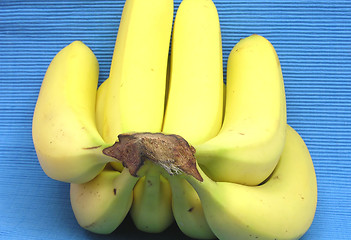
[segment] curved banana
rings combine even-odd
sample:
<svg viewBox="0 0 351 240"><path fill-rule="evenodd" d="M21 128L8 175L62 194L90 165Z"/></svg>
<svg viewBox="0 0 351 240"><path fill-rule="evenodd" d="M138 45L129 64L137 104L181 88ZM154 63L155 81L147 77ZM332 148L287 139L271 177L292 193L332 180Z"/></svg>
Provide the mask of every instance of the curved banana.
<svg viewBox="0 0 351 240"><path fill-rule="evenodd" d="M204 180L201 182L190 176L186 176L187 181L193 186L199 195L205 214L207 220L212 230L220 240L243 239L298 239L307 231L313 220L316 208L317 198L317 188L316 177L312 160L308 150L302 138L291 127L287 127L287 132L285 146L278 164L275 170L266 182L258 186L247 186L234 183L224 182L215 182L208 177L200 168L198 168Z"/></svg>
<svg viewBox="0 0 351 240"><path fill-rule="evenodd" d="M192 144L199 144L215 136L218 132L222 124L223 114L223 74L222 55L221 34L218 14L215 6L211 0L183 0L178 8L175 19L172 38L170 65L167 100L162 132L179 134ZM214 236L205 219L197 193L187 182L168 177L172 190L172 209L175 220L181 231L188 236L203 239L210 239Z"/></svg>
<svg viewBox="0 0 351 240"><path fill-rule="evenodd" d="M168 181L162 176L160 176L160 172L154 164L149 164L145 161L144 165L149 165L147 172L137 183L134 189L134 198L130 214L135 226L142 231L152 233L158 233L163 231L169 227L173 222L174 220L171 209L172 196L170 187Z"/></svg>
<svg viewBox="0 0 351 240"><path fill-rule="evenodd" d="M95 233L106 234L113 232L120 224L124 219L128 213L133 201L133 188L138 180L138 178L131 176L127 168L121 172L115 171L111 166L107 165L105 169L95 178L89 182L81 184L71 184L70 191L70 195L71 205L75 216L80 226Z"/></svg>
<svg viewBox="0 0 351 240"><path fill-rule="evenodd" d="M200 166L209 177L216 181L233 182L248 185L255 185L259 184L270 175L277 164L280 155L283 149L286 132L286 105L284 85L279 59L271 43L266 39L258 35L251 35L250 37L240 40L232 50L229 57L227 67L226 107L223 125L218 135L203 144L195 145L197 159Z"/></svg>
<svg viewBox="0 0 351 240"><path fill-rule="evenodd" d="M185 179L174 176L167 177L170 183L172 191L172 208L174 217L179 228L183 233L189 237L197 239L214 239L216 238L209 226L206 220L201 203L200 199L197 193L194 189Z"/></svg>
<svg viewBox="0 0 351 240"><path fill-rule="evenodd" d="M174 133L180 135L193 145L201 143L217 135L222 123L223 89L223 72L222 55L221 34L218 14L215 6L211 0L182 0L176 14L172 38L170 69L169 89L162 131L169 134Z"/></svg>
<svg viewBox="0 0 351 240"><path fill-rule="evenodd" d="M93 178L104 168L105 164L115 160L101 153L103 149L108 146L104 141L97 130L95 120L95 106L96 92L99 70L97 59L91 50L83 43L79 41L75 41L61 50L54 58L50 64L45 75L40 91L33 116L32 135L35 148L41 167L48 176L59 181L80 183L89 181Z"/></svg>
<svg viewBox="0 0 351 240"><path fill-rule="evenodd" d="M166 82L167 64L173 17L173 0L126 0L120 23L111 65L109 80L109 86L107 90L104 110L105 120L103 127L103 137L105 141L112 144L116 141L119 134L129 132L161 132L164 112L164 105Z"/></svg>
<svg viewBox="0 0 351 240"><path fill-rule="evenodd" d="M124 7L116 41L109 77L107 84L103 114L102 135L106 142L113 143L117 140L117 136L122 133L133 132L160 132L162 128L166 86L167 64L173 17L173 0L127 0ZM132 219L138 228L145 231L156 232L161 231L173 221L168 185L161 181L159 172L158 177L148 172L145 177L148 180L152 179L153 187L149 188L142 178L136 188L132 211ZM156 195L152 197L158 200L158 204L149 205L152 191ZM120 163L116 163L112 166L118 170L124 169Z"/></svg>

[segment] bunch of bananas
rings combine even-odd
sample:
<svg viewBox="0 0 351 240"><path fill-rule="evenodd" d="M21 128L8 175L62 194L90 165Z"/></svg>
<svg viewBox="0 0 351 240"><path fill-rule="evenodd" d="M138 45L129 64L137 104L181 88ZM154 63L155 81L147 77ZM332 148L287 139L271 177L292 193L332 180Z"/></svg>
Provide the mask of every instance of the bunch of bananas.
<svg viewBox="0 0 351 240"><path fill-rule="evenodd" d="M73 211L80 226L96 233L107 234L115 230L129 213L137 228L143 231L155 233L164 231L175 221L183 233L190 237L198 239L298 239L307 231L313 220L316 208L317 196L316 176L311 158L304 141L286 122L286 104L283 78L278 56L268 40L258 35L252 35L241 40L234 46L228 58L226 86L223 82L222 47L219 18L215 5L211 0L183 0L178 8L172 30L174 5L172 0L126 0L115 45L109 78L103 82L97 90L99 71L98 61L92 51L80 41L75 41L60 51L54 58L48 68L41 87L33 118L33 140L39 161L46 174L53 179L70 183L70 195Z"/></svg>

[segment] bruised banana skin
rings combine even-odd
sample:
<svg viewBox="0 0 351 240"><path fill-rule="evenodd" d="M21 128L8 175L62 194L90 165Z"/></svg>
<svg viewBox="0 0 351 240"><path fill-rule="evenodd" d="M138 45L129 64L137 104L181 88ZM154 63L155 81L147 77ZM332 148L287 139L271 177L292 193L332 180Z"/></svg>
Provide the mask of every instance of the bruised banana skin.
<svg viewBox="0 0 351 240"><path fill-rule="evenodd" d="M183 137L191 144L203 143L216 135L221 128L223 117L223 75L222 54L221 33L217 9L211 0L183 0L178 8L175 19L172 38L169 79L166 109L162 132L170 134L177 134ZM192 187L184 181L168 178L172 191L172 207L175 220L181 231L189 237L201 239L213 239L214 235L206 222L198 195Z"/></svg>
<svg viewBox="0 0 351 240"><path fill-rule="evenodd" d="M159 171L154 164L151 164L147 172L137 183L134 189L134 198L132 207L130 213L132 219L135 225L139 230L150 233L158 233L162 232L170 226L174 221L171 209L170 208L172 201L172 193L168 182L162 175L161 177Z"/></svg>
<svg viewBox="0 0 351 240"><path fill-rule="evenodd" d="M200 168L198 168L204 180L201 182L190 176L185 177L189 183L193 186L199 195L204 211L207 220L214 234L221 240L230 240L261 239L265 240L272 239L298 239L303 236L310 226L313 220L316 208L317 198L317 188L316 177L312 160L308 150L303 140L295 130L288 125L285 146L278 164L275 170L266 182L258 186L247 186L234 183L224 182L215 182L208 177Z"/></svg>
<svg viewBox="0 0 351 240"><path fill-rule="evenodd" d="M216 7L211 0L183 0L178 8L175 19L172 38L170 66L170 70L169 87L162 131L169 134L175 133L185 138L190 144L194 145L202 143L217 135L222 125L223 105L223 71L222 54L221 33L219 19Z"/></svg>
<svg viewBox="0 0 351 240"><path fill-rule="evenodd" d="M96 111L101 112L99 123L103 139L111 144L116 141L119 134L131 132L161 132L163 120L167 71L167 64L173 17L173 0L127 0L124 7L118 32L108 80L101 87L101 98L104 102L103 106ZM173 222L170 197L170 187L158 176L148 176L146 172L145 179L152 178L154 188L148 188L143 179L139 180L135 193L131 217L137 227L141 230L148 232L161 232ZM120 171L124 168L119 161L111 164L116 170ZM149 204L153 199L157 199L160 204ZM151 195L151 191L156 195Z"/></svg>
<svg viewBox="0 0 351 240"><path fill-rule="evenodd" d="M277 164L284 146L286 131L286 104L283 77L278 57L271 43L263 37L258 35L252 35L239 41L232 50L228 58L227 71L225 111L223 125L218 135L203 144L195 145L196 151L196 157L200 166L209 177L216 181L233 182L248 185L258 185L270 175Z"/></svg>
<svg viewBox="0 0 351 240"><path fill-rule="evenodd" d="M33 118L32 135L35 148L41 167L48 176L58 181L80 183L88 181L92 179L104 168L105 164L116 160L102 154L102 149L108 146L101 137L96 127L95 118L95 107L96 91L98 80L99 68L97 60L92 51L83 43L79 41L75 41L61 50L54 58L50 64L45 75L36 104Z"/></svg>
<svg viewBox="0 0 351 240"><path fill-rule="evenodd" d="M121 172L114 170L111 166L107 165L105 169L95 178L89 182L81 184L76 184L72 183L70 187L70 195L71 205L75 216L80 226L92 232L102 234L107 234L113 232L122 222L128 213L133 201L133 188L138 180L138 178L131 176L127 169Z"/></svg>

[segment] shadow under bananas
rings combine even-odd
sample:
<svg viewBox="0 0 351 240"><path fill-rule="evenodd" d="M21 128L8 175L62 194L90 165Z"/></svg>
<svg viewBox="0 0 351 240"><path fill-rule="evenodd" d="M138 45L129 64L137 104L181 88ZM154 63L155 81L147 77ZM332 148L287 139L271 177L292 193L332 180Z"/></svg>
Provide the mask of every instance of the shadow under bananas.
<svg viewBox="0 0 351 240"><path fill-rule="evenodd" d="M90 240L113 240L117 239L122 240L165 240L163 239L172 240L180 240L178 239L187 240L192 240L192 239L183 234L180 230L175 222L167 229L164 232L155 234L156 233L149 233L143 232L139 230L135 227L129 213L124 220L115 231L110 234L106 235L96 234L83 229L80 229L85 232L84 237Z"/></svg>

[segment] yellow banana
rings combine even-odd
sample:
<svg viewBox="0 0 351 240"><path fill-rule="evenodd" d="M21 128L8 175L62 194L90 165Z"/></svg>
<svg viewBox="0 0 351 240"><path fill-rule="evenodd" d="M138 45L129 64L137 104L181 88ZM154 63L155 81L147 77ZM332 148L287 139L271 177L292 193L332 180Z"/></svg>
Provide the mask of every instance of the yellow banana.
<svg viewBox="0 0 351 240"><path fill-rule="evenodd" d="M170 76L169 89L163 127L163 132L168 133L175 133L183 137L191 144L199 144L215 136L218 132L222 123L223 87L223 73L221 35L218 14L215 6L211 0L183 0L178 8L174 24L172 39L170 69Z"/></svg>
<svg viewBox="0 0 351 240"><path fill-rule="evenodd" d="M162 132L179 134L192 144L199 144L215 136L221 127L223 111L223 76L222 55L221 34L218 14L215 6L211 0L183 0L177 11L173 29L167 97L164 121ZM188 236L203 239L215 238L204 217L203 211L197 193L186 181L169 178L172 191L172 208L174 217L181 231Z"/></svg>
<svg viewBox="0 0 351 240"><path fill-rule="evenodd" d="M96 127L95 118L95 106L96 92L99 70L97 59L91 50L80 41L75 41L61 50L53 59L48 68L43 81L38 98L33 117L32 136L37 155L42 168L47 175L54 179L66 182L74 182L79 183L88 181L95 177L104 167L106 163L115 160L102 154L102 149L108 146L103 140Z"/></svg>
<svg viewBox="0 0 351 240"><path fill-rule="evenodd" d="M271 43L266 39L258 35L253 35L241 40L232 50L228 59L227 70L226 109L222 128L217 136L202 144L196 145L196 156L199 164L206 174L216 181L232 182L250 185L258 185L271 174L277 163L283 148L286 131L286 105L284 85L279 59Z"/></svg>
<svg viewBox="0 0 351 240"><path fill-rule="evenodd" d="M144 165L148 165L149 167L144 177L141 178L137 183L134 189L134 198L132 207L130 213L134 223L139 230L151 233L158 233L163 231L169 227L174 221L171 209L170 209L172 198L171 190L168 181L161 176L159 171L155 165L145 161Z"/></svg>
<svg viewBox="0 0 351 240"><path fill-rule="evenodd" d="M109 143L114 143L117 139L118 134L129 132L141 132L145 131L156 132L160 132L162 126L164 111L164 103L166 82L167 62L172 25L173 15L173 0L127 0L124 7L119 28L112 60L109 79L109 85L106 95L106 99L104 111L105 119L103 130L103 137Z"/></svg>
<svg viewBox="0 0 351 240"><path fill-rule="evenodd" d="M171 177L167 177L170 183L172 191L172 208L174 217L179 228L184 234L192 238L199 239L214 239L216 238L209 226L206 220L201 203L200 199L197 193L194 189L185 179L174 176L169 176Z"/></svg>
<svg viewBox="0 0 351 240"><path fill-rule="evenodd" d="M118 227L127 215L132 204L133 196L133 188L137 182L138 178L130 175L128 169L126 169L120 173L112 168L111 166L107 165L105 169L95 178L89 182L81 184L71 184L70 191L70 195L71 205L75 216L80 226L95 233L106 234L110 233Z"/></svg>
<svg viewBox="0 0 351 240"><path fill-rule="evenodd" d="M173 17L173 0L127 0L124 7L117 37L107 86L105 90L103 84L101 89L104 101L103 111L99 110L103 114L103 119L97 122L102 122L102 136L107 143L115 143L119 134L129 132L160 132L162 127L166 86L167 64ZM173 221L169 192L171 188L160 179L160 173L157 178L150 170L144 178L148 180L140 179L135 190L135 195L131 217L138 228L144 231L155 232L161 231ZM112 166L119 171L123 168L121 163L116 163ZM151 196L159 203L150 205ZM153 187L148 187L147 181L152 181Z"/></svg>
<svg viewBox="0 0 351 240"><path fill-rule="evenodd" d="M213 182L199 167L199 171L203 179L203 183L190 176L186 176L187 181L193 186L199 195L205 214L207 220L212 230L220 240L245 239L298 239L307 231L313 220L316 208L317 198L317 186L315 173L312 160L308 150L303 140L296 131L289 126L287 132L285 146L278 164L275 170L266 182L259 186L247 186L234 183L224 182Z"/></svg>

